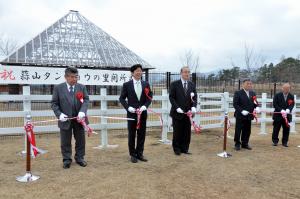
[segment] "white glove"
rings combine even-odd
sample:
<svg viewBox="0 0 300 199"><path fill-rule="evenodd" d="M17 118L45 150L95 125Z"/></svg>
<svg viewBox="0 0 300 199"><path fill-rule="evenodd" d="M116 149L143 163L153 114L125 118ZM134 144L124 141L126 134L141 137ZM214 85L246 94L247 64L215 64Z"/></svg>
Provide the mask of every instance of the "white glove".
<svg viewBox="0 0 300 199"><path fill-rule="evenodd" d="M147 110L146 106L141 106L140 111L143 112L143 111Z"/></svg>
<svg viewBox="0 0 300 199"><path fill-rule="evenodd" d="M136 111L136 109L130 106L128 109L129 112L131 113L135 113Z"/></svg>
<svg viewBox="0 0 300 199"><path fill-rule="evenodd" d="M179 113L183 114L184 113L182 109L181 108L177 108L176 110L178 114Z"/></svg>
<svg viewBox="0 0 300 199"><path fill-rule="evenodd" d="M83 112L79 112L77 117L81 120L85 117L85 113Z"/></svg>
<svg viewBox="0 0 300 199"><path fill-rule="evenodd" d="M196 113L196 108L195 107L191 107L191 111L192 113Z"/></svg>
<svg viewBox="0 0 300 199"><path fill-rule="evenodd" d="M286 111L282 109L281 112L281 114L286 114Z"/></svg>
<svg viewBox="0 0 300 199"><path fill-rule="evenodd" d="M255 110L256 113L261 113L261 111L259 107L256 107Z"/></svg>
<svg viewBox="0 0 300 199"><path fill-rule="evenodd" d="M244 110L240 113L242 113L242 115L246 116L250 113L248 111Z"/></svg>
<svg viewBox="0 0 300 199"><path fill-rule="evenodd" d="M290 114L290 110L288 109L284 110L286 111L286 114Z"/></svg>
<svg viewBox="0 0 300 199"><path fill-rule="evenodd" d="M59 117L59 120L62 122L64 122L68 120L67 118L68 116L63 113L61 113Z"/></svg>

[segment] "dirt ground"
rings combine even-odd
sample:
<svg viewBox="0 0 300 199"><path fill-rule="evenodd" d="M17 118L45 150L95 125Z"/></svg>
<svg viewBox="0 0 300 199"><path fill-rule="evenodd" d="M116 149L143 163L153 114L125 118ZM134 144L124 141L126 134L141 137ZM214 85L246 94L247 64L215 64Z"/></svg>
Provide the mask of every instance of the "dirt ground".
<svg viewBox="0 0 300 199"><path fill-rule="evenodd" d="M218 157L217 153L222 151L222 129L205 131L200 135L193 135L190 148L192 155L175 156L170 145L158 144L159 131L149 133L146 139L145 150L145 155L150 161L145 163L130 164L127 149L126 132L110 133L109 140L110 144L118 144L119 148L102 150L92 148L100 143L99 134L87 139L86 156L88 165L85 169L73 163L70 169L63 170L58 135L41 135L37 136L38 147L50 151L33 160L32 170L33 174L41 176L40 180L29 183L20 183L15 180L16 176L25 174L25 159L16 154L23 149L23 138L0 138L1 147L0 198L19 199L28 198L32 199L45 198L80 198L84 199L113 198L135 199L140 198L168 198L172 199L189 198L230 198L234 199L249 198L261 199L266 198L300 198L300 148L296 147L300 144L300 133L291 135L288 149L280 145L276 147L271 145L271 139L270 128L268 135L258 135L258 128L254 125L251 140L252 151L242 150L237 152L233 150L233 140L229 138L228 150L233 156L227 159ZM231 137L233 133L233 127L230 132Z"/></svg>

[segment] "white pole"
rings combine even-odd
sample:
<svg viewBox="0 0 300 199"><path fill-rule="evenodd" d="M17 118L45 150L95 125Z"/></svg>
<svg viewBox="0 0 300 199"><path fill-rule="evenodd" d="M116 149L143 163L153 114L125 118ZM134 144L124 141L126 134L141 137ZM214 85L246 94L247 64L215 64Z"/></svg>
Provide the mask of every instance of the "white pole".
<svg viewBox="0 0 300 199"><path fill-rule="evenodd" d="M297 106L296 102L296 98L297 100L296 95L294 95L294 107L292 111L292 120L290 130L291 133L296 134L296 121L295 123L296 119L296 104Z"/></svg>
<svg viewBox="0 0 300 199"><path fill-rule="evenodd" d="M108 136L107 127L108 123L107 122L107 118L101 118L101 127L102 125L101 134L101 145L93 148L98 149L115 148L119 146L117 145L109 145L108 142ZM107 89L105 88L101 88L100 93L101 97L102 95L103 97L101 101L101 112L102 114L107 112L107 98L106 100L107 93Z"/></svg>
<svg viewBox="0 0 300 199"><path fill-rule="evenodd" d="M261 106L262 114L261 112L261 117L260 121L261 123L260 133L258 134L264 135L268 134L266 132L266 111L267 97L267 93L262 93Z"/></svg>
<svg viewBox="0 0 300 199"><path fill-rule="evenodd" d="M24 120L24 125L26 124L27 120L27 115L31 115L31 108L30 91L30 86L28 85L24 85L23 88L23 94L22 94L24 98L23 99L23 104ZM19 153L23 156L27 155L26 154L27 137L26 133L25 132L24 137L24 150ZM31 148L31 155L33 155L32 150Z"/></svg>
<svg viewBox="0 0 300 199"><path fill-rule="evenodd" d="M168 124L169 116L168 99L168 94L167 89L163 89L162 92L162 96L166 98L162 100L162 109L164 112L162 113L163 125L163 129L161 138L163 139L159 140L161 142L165 144L171 144L171 142L168 138Z"/></svg>

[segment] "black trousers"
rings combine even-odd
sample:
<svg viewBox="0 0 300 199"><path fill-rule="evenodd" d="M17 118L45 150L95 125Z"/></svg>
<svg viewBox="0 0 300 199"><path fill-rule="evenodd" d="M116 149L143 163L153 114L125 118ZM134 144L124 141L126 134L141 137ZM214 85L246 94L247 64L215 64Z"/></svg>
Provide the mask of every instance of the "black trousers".
<svg viewBox="0 0 300 199"><path fill-rule="evenodd" d="M132 156L143 156L144 147L146 132L146 127L147 115L144 111L141 116L140 127L139 129L136 129L137 123L137 118L136 114L133 118L133 116L130 117L135 119L135 121L128 121L128 141L129 155ZM135 142L135 140L136 136L137 138Z"/></svg>
<svg viewBox="0 0 300 199"><path fill-rule="evenodd" d="M75 141L75 154L74 159L79 162L83 160L84 160L85 150L85 134L83 126L76 121L72 120L71 123L70 128L67 130L60 129L61 150L63 161L72 161L72 146L71 142L72 140L72 134L74 135Z"/></svg>
<svg viewBox="0 0 300 199"><path fill-rule="evenodd" d="M280 119L282 120L277 120L273 122L273 128L272 139L273 143L278 143L279 140L278 137L281 126L283 129L282 140L282 144L287 144L288 142L290 130L290 127L287 127L285 122L284 119Z"/></svg>
<svg viewBox="0 0 300 199"><path fill-rule="evenodd" d="M251 120L242 119L238 118L236 118L235 131L234 139L236 147L242 144L242 146L246 146L248 145L251 132Z"/></svg>
<svg viewBox="0 0 300 199"><path fill-rule="evenodd" d="M180 119L172 118L173 128L173 137L172 144L174 152L188 152L191 139L191 126L190 119L186 116L183 117L185 118L178 120Z"/></svg>

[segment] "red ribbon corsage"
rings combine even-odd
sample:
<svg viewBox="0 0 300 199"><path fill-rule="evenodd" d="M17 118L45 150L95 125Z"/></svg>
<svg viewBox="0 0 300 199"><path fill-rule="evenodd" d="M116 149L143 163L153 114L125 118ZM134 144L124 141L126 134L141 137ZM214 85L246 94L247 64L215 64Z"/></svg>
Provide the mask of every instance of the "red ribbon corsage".
<svg viewBox="0 0 300 199"><path fill-rule="evenodd" d="M76 98L82 103L83 103L83 93L81 92L77 92L76 94Z"/></svg>
<svg viewBox="0 0 300 199"><path fill-rule="evenodd" d="M252 97L254 104L258 105L257 97L255 96Z"/></svg>
<svg viewBox="0 0 300 199"><path fill-rule="evenodd" d="M289 106L293 104L294 102L291 98L290 100L289 98L288 103Z"/></svg>
<svg viewBox="0 0 300 199"><path fill-rule="evenodd" d="M152 100L152 97L149 96L150 92L150 88L149 87L145 87L144 90L146 97L150 100Z"/></svg>

